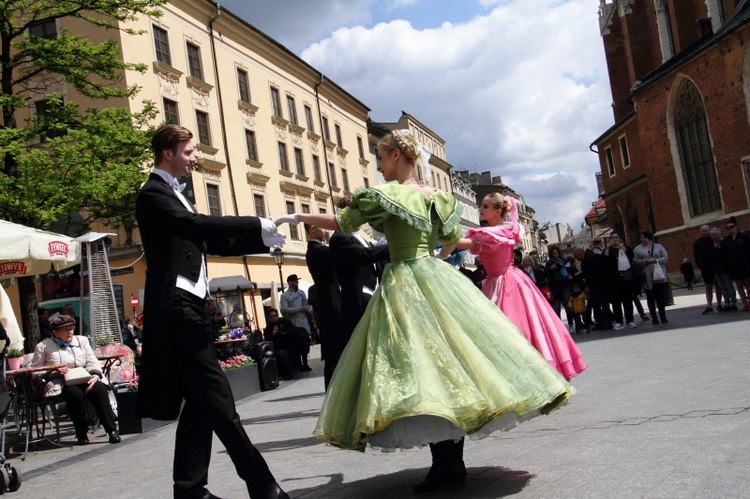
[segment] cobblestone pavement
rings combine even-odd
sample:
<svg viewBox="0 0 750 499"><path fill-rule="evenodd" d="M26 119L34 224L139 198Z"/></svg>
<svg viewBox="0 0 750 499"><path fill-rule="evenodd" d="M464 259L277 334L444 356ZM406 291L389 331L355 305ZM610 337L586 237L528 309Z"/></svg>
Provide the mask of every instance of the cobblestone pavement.
<svg viewBox="0 0 750 499"><path fill-rule="evenodd" d="M467 483L429 495L436 498L490 498L510 496L525 498L750 498L750 311L701 316L705 307L702 286L693 291L675 290L675 305L668 308L669 324L659 326L638 322L638 329L580 334L575 336L590 368L573 382L578 392L566 407L548 416L534 419L510 431L466 444ZM430 459L428 449L413 449L392 453L342 451L322 445L311 435L323 397L322 362L312 361L313 371L303 378L282 383L278 389L253 396L237 405L249 435L264 455L282 487L294 498L412 497L411 488L426 475ZM41 448L22 461L17 454L10 453L9 461L24 473L22 488L9 496L19 498L161 498L171 496L171 465L175 424L171 424L145 434L125 435L120 445L109 445L100 430L87 447ZM224 498L247 498L247 493L220 442L215 440L209 482L210 491ZM313 348L312 358L319 359L319 349Z"/></svg>

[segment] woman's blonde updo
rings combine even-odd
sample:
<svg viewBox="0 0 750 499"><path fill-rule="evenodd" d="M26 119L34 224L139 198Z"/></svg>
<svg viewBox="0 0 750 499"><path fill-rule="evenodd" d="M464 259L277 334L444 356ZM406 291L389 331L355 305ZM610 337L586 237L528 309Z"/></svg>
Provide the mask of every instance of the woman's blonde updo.
<svg viewBox="0 0 750 499"><path fill-rule="evenodd" d="M512 207L512 202L510 197L504 196L496 192L493 192L485 196L485 200L486 199L491 202L493 207L496 209L501 209L501 216L504 217L511 211Z"/></svg>
<svg viewBox="0 0 750 499"><path fill-rule="evenodd" d="M381 139L378 144L379 147L383 147L387 152L391 152L397 149L401 151L409 164L415 165L419 154L418 143L414 137L406 130L395 130Z"/></svg>

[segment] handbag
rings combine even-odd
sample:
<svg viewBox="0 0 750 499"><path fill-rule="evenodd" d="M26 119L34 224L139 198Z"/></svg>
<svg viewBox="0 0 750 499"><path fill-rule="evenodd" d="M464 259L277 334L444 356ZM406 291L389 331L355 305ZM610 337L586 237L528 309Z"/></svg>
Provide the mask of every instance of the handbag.
<svg viewBox="0 0 750 499"><path fill-rule="evenodd" d="M563 278L566 278L570 275L565 267L562 267L560 273Z"/></svg>
<svg viewBox="0 0 750 499"><path fill-rule="evenodd" d="M67 372L64 376L66 386L67 385L74 385L86 383L91 379L92 375L83 367L75 367L73 368L69 368Z"/></svg>

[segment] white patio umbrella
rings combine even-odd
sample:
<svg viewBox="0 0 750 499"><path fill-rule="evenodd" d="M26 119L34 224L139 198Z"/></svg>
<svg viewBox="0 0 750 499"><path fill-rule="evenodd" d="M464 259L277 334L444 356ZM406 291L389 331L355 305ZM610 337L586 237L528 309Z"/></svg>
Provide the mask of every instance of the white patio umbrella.
<svg viewBox="0 0 750 499"><path fill-rule="evenodd" d="M61 234L44 231L5 221L0 220L0 279L45 274L52 270L59 271L80 263L81 253L81 245L72 238Z"/></svg>
<svg viewBox="0 0 750 499"><path fill-rule="evenodd" d="M49 273L52 269L59 271L80 263L81 255L81 245L72 238L64 235L40 230L2 220L0 220L0 279L29 276ZM7 295L3 292L0 296L0 319L8 331L12 348L23 348L23 337L12 310Z"/></svg>

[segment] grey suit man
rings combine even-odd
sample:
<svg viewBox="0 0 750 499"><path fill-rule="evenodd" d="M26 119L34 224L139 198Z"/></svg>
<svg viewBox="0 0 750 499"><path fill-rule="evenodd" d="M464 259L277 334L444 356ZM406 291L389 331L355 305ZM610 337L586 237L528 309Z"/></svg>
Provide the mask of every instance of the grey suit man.
<svg viewBox="0 0 750 499"><path fill-rule="evenodd" d="M139 386L138 410L141 417L160 419L180 419L176 430L173 478L175 499L215 498L206 488L213 433L222 441L239 474L246 482L250 498L283 498L289 496L280 489L263 458L250 441L235 410L234 401L228 382L219 365L213 346L213 327L206 300L208 295L205 257L207 253L227 256L269 252L269 245L283 242L272 228L256 217L224 217L199 215L179 191L176 178L189 173L195 160L191 131L176 125L166 125L157 130L152 141L156 162L156 168L137 196L136 213L147 261L144 308L143 349Z"/></svg>

